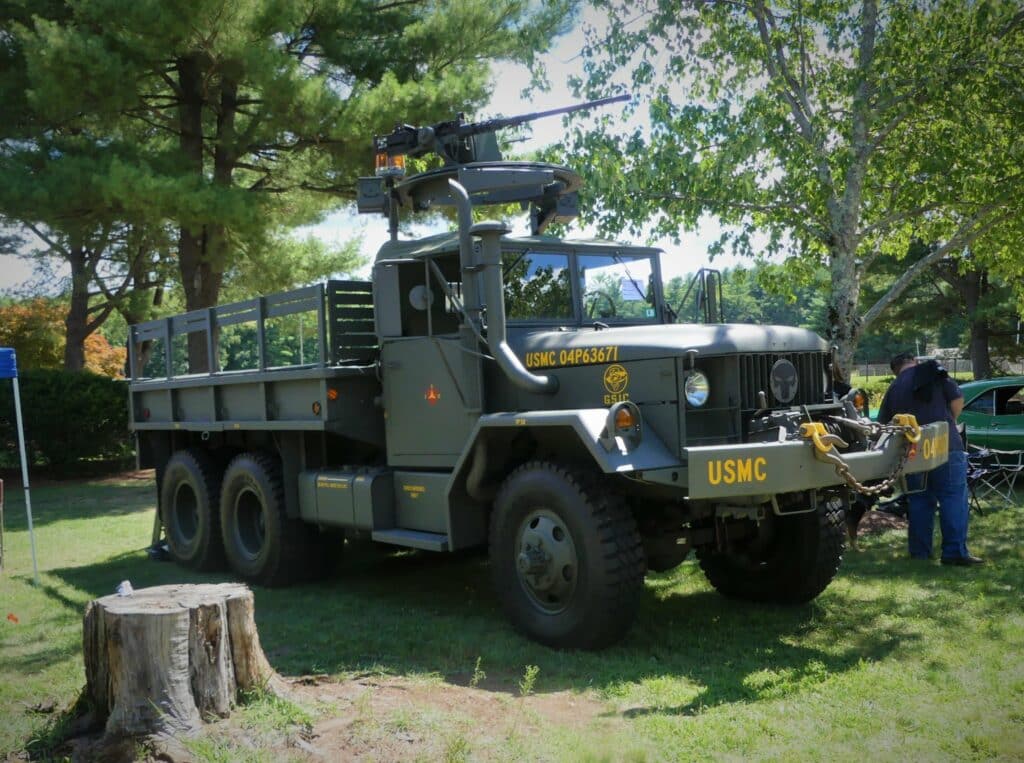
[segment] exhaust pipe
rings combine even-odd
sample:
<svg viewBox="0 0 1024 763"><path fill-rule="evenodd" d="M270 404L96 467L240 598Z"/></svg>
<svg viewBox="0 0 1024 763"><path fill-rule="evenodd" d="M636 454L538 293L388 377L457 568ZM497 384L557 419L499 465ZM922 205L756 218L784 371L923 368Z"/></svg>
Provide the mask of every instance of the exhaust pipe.
<svg viewBox="0 0 1024 763"><path fill-rule="evenodd" d="M466 189L454 179L449 179L448 183L458 211L460 258L464 281L479 272L481 277L483 302L487 310L487 337L488 347L502 371L518 387L529 392L550 394L556 392L559 385L556 377L549 375L535 375L528 370L507 344L500 239L509 229L499 222L483 222L473 225L471 203ZM472 242L473 234L481 238L481 258L479 264L475 260Z"/></svg>

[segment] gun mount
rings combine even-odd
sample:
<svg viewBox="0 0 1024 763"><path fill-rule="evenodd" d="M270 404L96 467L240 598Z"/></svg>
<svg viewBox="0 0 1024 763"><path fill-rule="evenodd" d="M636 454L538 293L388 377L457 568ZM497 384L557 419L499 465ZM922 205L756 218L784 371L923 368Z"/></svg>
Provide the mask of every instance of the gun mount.
<svg viewBox="0 0 1024 763"><path fill-rule="evenodd" d="M360 213L377 213L389 217L392 239L396 241L400 208L419 213L437 206L454 206L459 202L451 194L448 180L456 180L466 189L474 206L519 203L529 209L532 234L540 234L553 222L569 222L579 214L577 192L582 183L580 176L568 168L545 162L504 162L498 147L496 131L551 116L566 114L629 100L630 95L626 94L560 108L466 124L462 114L451 120L424 127L397 125L389 135L375 137L373 143L377 159L377 176L360 178L358 182L357 208ZM404 156L419 157L433 152L441 157L444 166L404 178Z"/></svg>

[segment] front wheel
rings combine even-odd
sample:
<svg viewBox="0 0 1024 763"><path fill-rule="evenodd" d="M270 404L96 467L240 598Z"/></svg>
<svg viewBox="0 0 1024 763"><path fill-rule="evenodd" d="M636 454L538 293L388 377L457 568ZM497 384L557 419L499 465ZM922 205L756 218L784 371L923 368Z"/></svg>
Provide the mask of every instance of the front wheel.
<svg viewBox="0 0 1024 763"><path fill-rule="evenodd" d="M644 559L640 537L633 516L621 500L591 484L581 475L549 462L530 462L518 468L507 478L496 499L490 527L490 552L493 582L504 609L516 629L531 638L552 647L593 649L606 646L622 638L634 619L644 575Z"/></svg>
<svg viewBox="0 0 1024 763"><path fill-rule="evenodd" d="M756 537L730 549L698 548L697 557L708 581L723 595L753 601L792 604L804 603L815 598L827 587L838 571L845 546L844 513L841 502L833 500L821 504L817 510L800 514L779 516L769 513Z"/></svg>

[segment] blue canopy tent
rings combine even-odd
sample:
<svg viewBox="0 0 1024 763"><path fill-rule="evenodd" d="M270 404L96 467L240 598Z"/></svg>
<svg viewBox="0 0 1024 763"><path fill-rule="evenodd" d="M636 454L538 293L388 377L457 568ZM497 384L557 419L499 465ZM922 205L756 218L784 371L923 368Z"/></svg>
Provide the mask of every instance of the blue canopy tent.
<svg viewBox="0 0 1024 763"><path fill-rule="evenodd" d="M0 348L0 379L12 379L20 453L22 477L24 490L33 567L33 579L35 584L39 586L39 578L33 524L28 473L28 465L24 434L15 349L9 348Z"/></svg>

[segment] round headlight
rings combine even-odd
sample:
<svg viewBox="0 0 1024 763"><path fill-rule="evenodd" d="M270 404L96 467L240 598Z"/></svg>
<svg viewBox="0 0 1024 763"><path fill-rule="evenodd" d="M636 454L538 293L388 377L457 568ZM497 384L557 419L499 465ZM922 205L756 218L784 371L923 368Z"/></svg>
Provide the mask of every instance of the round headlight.
<svg viewBox="0 0 1024 763"><path fill-rule="evenodd" d="M701 371L693 371L686 378L684 385L684 393L688 404L693 407L701 407L707 402L710 391L709 383L707 378Z"/></svg>

